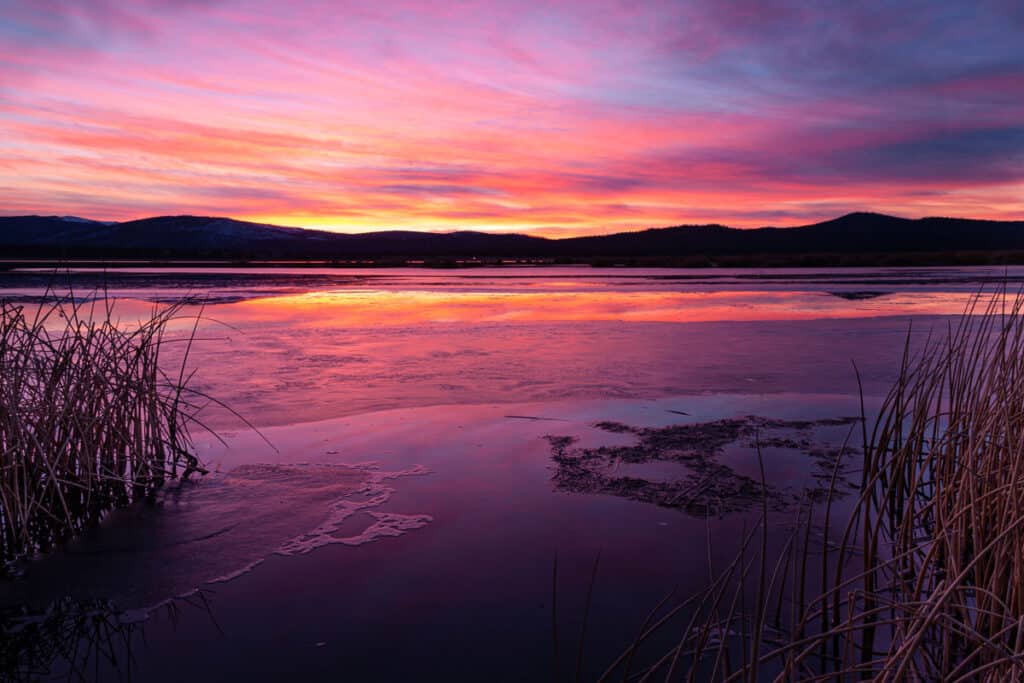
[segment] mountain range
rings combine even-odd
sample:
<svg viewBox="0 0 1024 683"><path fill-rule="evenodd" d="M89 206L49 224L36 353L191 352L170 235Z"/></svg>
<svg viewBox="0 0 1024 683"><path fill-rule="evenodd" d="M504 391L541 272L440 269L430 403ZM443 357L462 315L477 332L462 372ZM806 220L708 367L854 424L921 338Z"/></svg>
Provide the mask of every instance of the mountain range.
<svg viewBox="0 0 1024 683"><path fill-rule="evenodd" d="M779 261L778 256L822 255L1024 252L1024 221L998 221L952 218L908 219L863 211L812 225L787 228L736 229L718 225L678 226L596 236L550 239L525 235L472 232L431 233L408 231L388 231L352 234L253 223L220 217L165 216L122 222L104 222L69 216L26 216L0 217L0 258L100 258L369 260L394 263L411 260L440 261L466 259L539 259L563 262L595 260L654 263L682 263L697 259L737 259Z"/></svg>

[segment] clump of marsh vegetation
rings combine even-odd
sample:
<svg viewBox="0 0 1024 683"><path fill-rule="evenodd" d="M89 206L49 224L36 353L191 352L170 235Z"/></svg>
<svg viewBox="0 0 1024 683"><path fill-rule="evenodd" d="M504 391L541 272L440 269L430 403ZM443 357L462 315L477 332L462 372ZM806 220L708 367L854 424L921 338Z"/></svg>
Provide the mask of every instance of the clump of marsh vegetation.
<svg viewBox="0 0 1024 683"><path fill-rule="evenodd" d="M26 306L0 301L0 560L8 561L36 553L98 521L107 511L151 494L167 480L203 471L190 449L189 426L196 422L196 393L189 389L184 360L172 373L161 366L161 351L169 341L165 334L171 321L181 314L179 305L155 309L149 319L123 326L114 318L112 302L104 297L87 302L50 293L40 305ZM180 340L190 349L195 330L192 337Z"/></svg>
<svg viewBox="0 0 1024 683"><path fill-rule="evenodd" d="M842 501L834 484L822 502L807 500L777 544L778 517L769 510L767 488L763 486L762 508L729 565L715 567L707 589L678 604L663 603L650 617L632 646L613 663L601 680L756 681L1002 681L1024 678L1024 297L1000 293L990 299L976 298L961 319L913 350L908 338L898 379L873 419L862 422L863 451L849 449L843 464L861 465L859 493Z"/></svg>

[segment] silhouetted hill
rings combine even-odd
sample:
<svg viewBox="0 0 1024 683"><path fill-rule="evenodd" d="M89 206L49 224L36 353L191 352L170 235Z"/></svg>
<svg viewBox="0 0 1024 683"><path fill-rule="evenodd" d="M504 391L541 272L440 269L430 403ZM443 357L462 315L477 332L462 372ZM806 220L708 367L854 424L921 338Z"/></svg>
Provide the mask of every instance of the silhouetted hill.
<svg viewBox="0 0 1024 683"><path fill-rule="evenodd" d="M561 260L628 260L680 262L699 257L708 259L782 255L832 254L837 255L1024 251L1024 221L1006 222L951 218L906 219L871 213L854 213L828 221L803 227L785 228L734 229L719 225L681 226L589 237L548 239L523 235L474 232L433 233L398 231L350 234L259 224L218 217L164 216L119 223L103 223L74 217L38 216L0 217L0 257L85 258L188 258L355 260L413 260L535 258Z"/></svg>
<svg viewBox="0 0 1024 683"><path fill-rule="evenodd" d="M612 235L561 240L559 246L572 252L595 256L640 256L658 254L693 254L718 255L741 254L862 253L1013 250L1024 249L1024 221L1008 222L944 218L905 219L873 213L853 213L836 219L803 227L739 230L718 225L673 227Z"/></svg>

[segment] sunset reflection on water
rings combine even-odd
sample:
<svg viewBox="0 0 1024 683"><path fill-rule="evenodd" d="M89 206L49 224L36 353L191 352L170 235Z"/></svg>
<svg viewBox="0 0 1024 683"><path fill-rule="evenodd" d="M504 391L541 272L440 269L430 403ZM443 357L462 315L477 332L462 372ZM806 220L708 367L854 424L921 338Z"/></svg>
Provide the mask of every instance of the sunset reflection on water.
<svg viewBox="0 0 1024 683"><path fill-rule="evenodd" d="M894 293L870 299L849 300L820 291L750 291L676 292L672 291L474 292L405 291L344 289L252 300L218 308L218 316L254 322L355 327L400 326L429 323L542 322L608 321L685 323L692 322L808 320L827 318L847 319L890 315L950 315L962 311L972 295L961 292Z"/></svg>

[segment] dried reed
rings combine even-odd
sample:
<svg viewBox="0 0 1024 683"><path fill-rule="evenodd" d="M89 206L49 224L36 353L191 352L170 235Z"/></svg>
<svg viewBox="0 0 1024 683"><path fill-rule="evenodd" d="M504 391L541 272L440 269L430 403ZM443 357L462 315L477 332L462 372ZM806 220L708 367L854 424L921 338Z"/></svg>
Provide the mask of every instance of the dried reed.
<svg viewBox="0 0 1024 683"><path fill-rule="evenodd" d="M0 301L0 559L9 560L30 555L98 521L107 511L152 493L169 478L186 477L202 469L190 450L189 426L195 421L195 406L190 400L184 362L170 375L161 367L160 356L169 322L181 313L177 305L154 310L150 319L126 327L114 320L111 301L102 296L88 303L50 293L31 314L24 306ZM190 349L192 337L182 341Z"/></svg>
<svg viewBox="0 0 1024 683"><path fill-rule="evenodd" d="M883 402L872 430L864 420L862 481L859 494L839 526L835 477L823 505L801 505L794 530L771 558L765 540L772 526L767 507L733 563L717 574L707 590L668 611L607 671L602 680L776 681L991 681L1024 680L1024 297L1001 292L990 298L976 298L958 323L930 336L919 351L912 351L909 334L897 382ZM654 633L684 619L676 645L634 672L629 668L638 647Z"/></svg>

